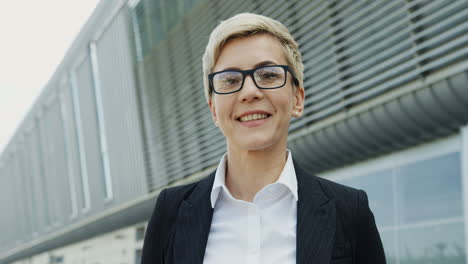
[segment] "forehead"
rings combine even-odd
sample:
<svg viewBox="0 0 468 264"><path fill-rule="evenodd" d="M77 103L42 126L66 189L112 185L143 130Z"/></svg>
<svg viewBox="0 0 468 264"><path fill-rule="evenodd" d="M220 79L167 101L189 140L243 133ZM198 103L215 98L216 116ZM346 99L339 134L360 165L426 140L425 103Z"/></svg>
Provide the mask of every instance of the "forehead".
<svg viewBox="0 0 468 264"><path fill-rule="evenodd" d="M287 64L283 47L281 43L277 38L267 34L257 34L252 36L240 37L228 40L221 49L215 64L213 71L218 71L226 69L250 69L258 64L266 61L270 61L274 64Z"/></svg>

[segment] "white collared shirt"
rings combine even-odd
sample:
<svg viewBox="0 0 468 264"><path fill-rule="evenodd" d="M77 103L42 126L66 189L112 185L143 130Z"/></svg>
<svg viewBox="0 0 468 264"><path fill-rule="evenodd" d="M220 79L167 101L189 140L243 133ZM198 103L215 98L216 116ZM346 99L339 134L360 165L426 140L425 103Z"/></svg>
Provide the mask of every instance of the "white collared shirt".
<svg viewBox="0 0 468 264"><path fill-rule="evenodd" d="M211 204L214 209L213 217L210 230L204 258L204 264L243 264L255 264L260 263L277 264L291 264L296 263L296 231L298 194L297 187L297 180L291 154L289 150L286 163L277 181L262 188L255 196L252 202L235 199L230 193L225 184L226 158L228 154L224 155L217 169L211 194Z"/></svg>

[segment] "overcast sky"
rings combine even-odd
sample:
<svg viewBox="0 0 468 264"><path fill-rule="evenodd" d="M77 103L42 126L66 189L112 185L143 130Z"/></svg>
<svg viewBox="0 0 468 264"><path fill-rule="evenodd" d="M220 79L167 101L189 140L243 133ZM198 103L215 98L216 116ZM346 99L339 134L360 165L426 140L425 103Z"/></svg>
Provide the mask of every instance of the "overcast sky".
<svg viewBox="0 0 468 264"><path fill-rule="evenodd" d="M17 0L0 0L0 155L44 86L52 76L71 44L92 13L99 0Z"/></svg>

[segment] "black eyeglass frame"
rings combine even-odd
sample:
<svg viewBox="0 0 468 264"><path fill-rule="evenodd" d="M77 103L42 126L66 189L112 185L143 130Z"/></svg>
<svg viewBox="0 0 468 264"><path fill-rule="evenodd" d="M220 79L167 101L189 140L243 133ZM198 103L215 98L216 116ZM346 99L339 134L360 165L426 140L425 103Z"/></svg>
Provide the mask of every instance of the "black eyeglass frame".
<svg viewBox="0 0 468 264"><path fill-rule="evenodd" d="M299 82L292 71L288 65L265 65L267 66L263 66L248 70L236 70L230 69L216 72L208 74L209 84L210 89L214 92L214 93L223 95L226 94L230 94L235 93L241 90L242 89L245 82L246 76L249 75L252 79L254 83L257 88L266 90L277 89L282 87L286 84L287 80L287 74L286 74L288 71L291 75L295 84L295 85L299 85ZM279 86L275 87L267 88L260 87L257 83L253 74L256 70L264 68L268 68L270 67L281 67L285 71L285 79L283 84ZM224 72L238 72L242 74L243 78L240 88L234 91L224 93L220 92L217 92L214 88L213 83L213 79L216 74L222 73Z"/></svg>

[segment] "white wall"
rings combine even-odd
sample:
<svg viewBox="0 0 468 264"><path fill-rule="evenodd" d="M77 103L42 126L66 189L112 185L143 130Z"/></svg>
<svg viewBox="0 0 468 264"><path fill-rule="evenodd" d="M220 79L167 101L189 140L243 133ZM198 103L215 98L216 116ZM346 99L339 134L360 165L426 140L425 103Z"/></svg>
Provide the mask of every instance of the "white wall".
<svg viewBox="0 0 468 264"><path fill-rule="evenodd" d="M137 228L145 224L139 224L137 225L128 227L118 230L93 238L36 255L30 258L17 261L10 264L54 264L51 260L51 256L63 256L63 262L56 262L54 263L67 264L132 264L136 263L135 255L135 251L142 248L143 240L136 241L136 232Z"/></svg>

